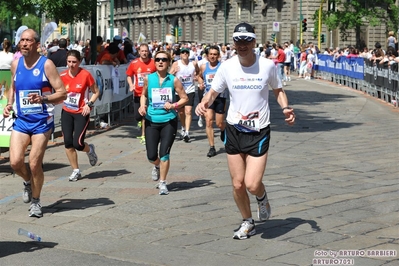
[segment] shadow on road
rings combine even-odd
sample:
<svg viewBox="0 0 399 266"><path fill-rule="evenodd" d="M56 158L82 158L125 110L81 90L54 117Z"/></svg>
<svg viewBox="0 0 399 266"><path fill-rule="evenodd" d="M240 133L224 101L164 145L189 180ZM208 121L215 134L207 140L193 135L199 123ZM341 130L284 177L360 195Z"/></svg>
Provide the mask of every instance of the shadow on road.
<svg viewBox="0 0 399 266"><path fill-rule="evenodd" d="M50 242L37 242L31 241L27 242L7 241L0 241L0 258L2 258L11 255L26 252L34 252L34 251L46 248L53 248L58 245L58 243Z"/></svg>
<svg viewBox="0 0 399 266"><path fill-rule="evenodd" d="M56 202L50 205L46 206L43 207L43 212L46 213L53 213L74 210L81 210L90 208L115 204L116 203L108 198L93 198L91 199L63 199Z"/></svg>
<svg viewBox="0 0 399 266"><path fill-rule="evenodd" d="M261 237L265 239L273 239L281 236L286 234L297 227L303 224L309 224L314 232L320 232L321 230L320 228L314 220L305 220L298 218L291 217L284 219L272 219L262 223L257 224L256 227L257 232L262 234Z"/></svg>
<svg viewBox="0 0 399 266"><path fill-rule="evenodd" d="M131 172L126 170L127 169L122 169L120 170L109 170L93 172L89 174L84 176L83 178L92 179L102 178L111 177L115 177L128 174L131 174Z"/></svg>
<svg viewBox="0 0 399 266"><path fill-rule="evenodd" d="M209 180L203 179L199 179L201 180L196 180L192 182L175 182L168 184L168 190L171 191L181 191L196 188L212 185L215 183Z"/></svg>

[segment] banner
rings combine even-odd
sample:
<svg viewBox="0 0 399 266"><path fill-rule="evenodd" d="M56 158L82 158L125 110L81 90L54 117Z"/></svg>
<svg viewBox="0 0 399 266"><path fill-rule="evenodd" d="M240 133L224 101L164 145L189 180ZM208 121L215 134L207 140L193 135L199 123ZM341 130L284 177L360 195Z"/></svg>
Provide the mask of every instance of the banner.
<svg viewBox="0 0 399 266"><path fill-rule="evenodd" d="M137 43L140 44L145 42L146 38L144 34L140 32Z"/></svg>
<svg viewBox="0 0 399 266"><path fill-rule="evenodd" d="M364 69L365 65L364 58L355 57L349 58L342 56L336 59L332 56L328 55L320 54L318 56L318 65L317 70L332 73L332 74L348 76L352 78L363 80L364 78Z"/></svg>
<svg viewBox="0 0 399 266"><path fill-rule="evenodd" d="M57 28L57 24L55 22L51 22L47 24L46 25L43 30L41 40L41 44L44 45L46 41L55 30Z"/></svg>
<svg viewBox="0 0 399 266"><path fill-rule="evenodd" d="M12 117L4 118L3 115L3 110L5 106L6 106L8 101L7 97L11 82L11 71L9 70L0 70L0 84L1 88L0 107L0 147L9 147L12 128L13 123L14 119Z"/></svg>
<svg viewBox="0 0 399 266"><path fill-rule="evenodd" d="M21 35L22 35L22 32L26 30L27 28L28 30L28 27L24 25L22 26L20 26L17 31L16 33L15 40L15 44L17 45L19 43Z"/></svg>

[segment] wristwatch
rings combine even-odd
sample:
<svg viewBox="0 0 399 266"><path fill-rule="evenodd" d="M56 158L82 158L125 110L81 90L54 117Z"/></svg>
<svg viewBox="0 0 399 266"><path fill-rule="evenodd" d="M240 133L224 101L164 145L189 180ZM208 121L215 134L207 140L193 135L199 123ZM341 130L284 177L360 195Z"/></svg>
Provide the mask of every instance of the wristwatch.
<svg viewBox="0 0 399 266"><path fill-rule="evenodd" d="M94 105L95 104L91 101L88 101L87 104L91 109Z"/></svg>

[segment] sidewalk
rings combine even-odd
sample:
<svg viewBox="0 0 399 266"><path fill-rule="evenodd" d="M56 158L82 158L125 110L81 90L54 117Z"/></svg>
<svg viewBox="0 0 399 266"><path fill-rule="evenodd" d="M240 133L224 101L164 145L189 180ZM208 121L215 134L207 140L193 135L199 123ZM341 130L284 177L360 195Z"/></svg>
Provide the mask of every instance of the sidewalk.
<svg viewBox="0 0 399 266"><path fill-rule="evenodd" d="M219 131L215 129L215 142L218 155L212 158L206 157L209 147L204 128L198 128L197 121L193 121L192 142L176 141L172 148L170 172L167 179L170 192L169 196L160 196L151 177L152 166L147 162L145 149L135 137L140 134L132 115L111 129L91 132L86 141L95 145L99 160L97 166L91 167L85 153L79 153L79 162L85 178L77 182L67 182L71 172L60 137L46 151L44 162L45 180L41 199L43 206L44 218L28 218L28 205L21 201L22 179L17 176L13 177L7 161L2 159L0 166L0 265L101 265L202 265L273 265L322 265L323 259L333 259L330 251L351 250L359 253L340 253L333 265L399 265L399 186L398 182L399 164L399 110L363 93L318 80L292 80L285 89L298 117L294 128L285 125L283 116L271 92L272 128L269 156L264 180L272 208L272 217L269 221L257 223L257 234L246 240L233 240L231 236L242 220L234 202L224 149L219 137ZM19 227L41 235L43 242L33 242L17 233ZM254 196L250 202L256 218L256 202ZM376 256L375 250L393 251Z"/></svg>

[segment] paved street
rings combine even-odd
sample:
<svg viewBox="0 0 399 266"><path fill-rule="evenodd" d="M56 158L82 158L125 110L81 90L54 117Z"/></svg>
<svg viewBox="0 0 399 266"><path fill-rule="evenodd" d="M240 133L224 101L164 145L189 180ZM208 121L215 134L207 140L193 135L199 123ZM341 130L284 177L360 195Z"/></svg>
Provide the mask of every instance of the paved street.
<svg viewBox="0 0 399 266"><path fill-rule="evenodd" d="M272 131L268 162L264 180L272 208L272 217L269 221L256 223L257 234L246 240L232 240L232 234L242 221L233 199L225 152L219 137L219 131L215 130L217 157L206 158L209 147L204 130L197 127L197 120L193 121L192 142L176 141L171 151L171 168L167 179L170 192L169 196L160 196L151 177L152 166L147 162L145 149L136 138L140 133L131 115L110 129L90 131L86 142L95 144L99 160L95 167L91 167L85 154L79 154L80 167L85 178L77 182L67 181L71 172L60 137L50 144L44 159L45 181L41 198L44 214L40 219L27 217L29 205L22 202L22 178L12 175L5 152L0 165L0 265L69 265L166 265L170 266L239 265L321 265L331 261L330 265L387 266L399 265L399 138L399 109L360 92L319 80L292 80L285 89L297 115L297 124L293 127L286 126L273 94L271 93ZM20 227L42 236L42 242L33 242L17 233ZM251 197L253 216L256 217L256 200ZM334 260L334 251L341 251Z"/></svg>

